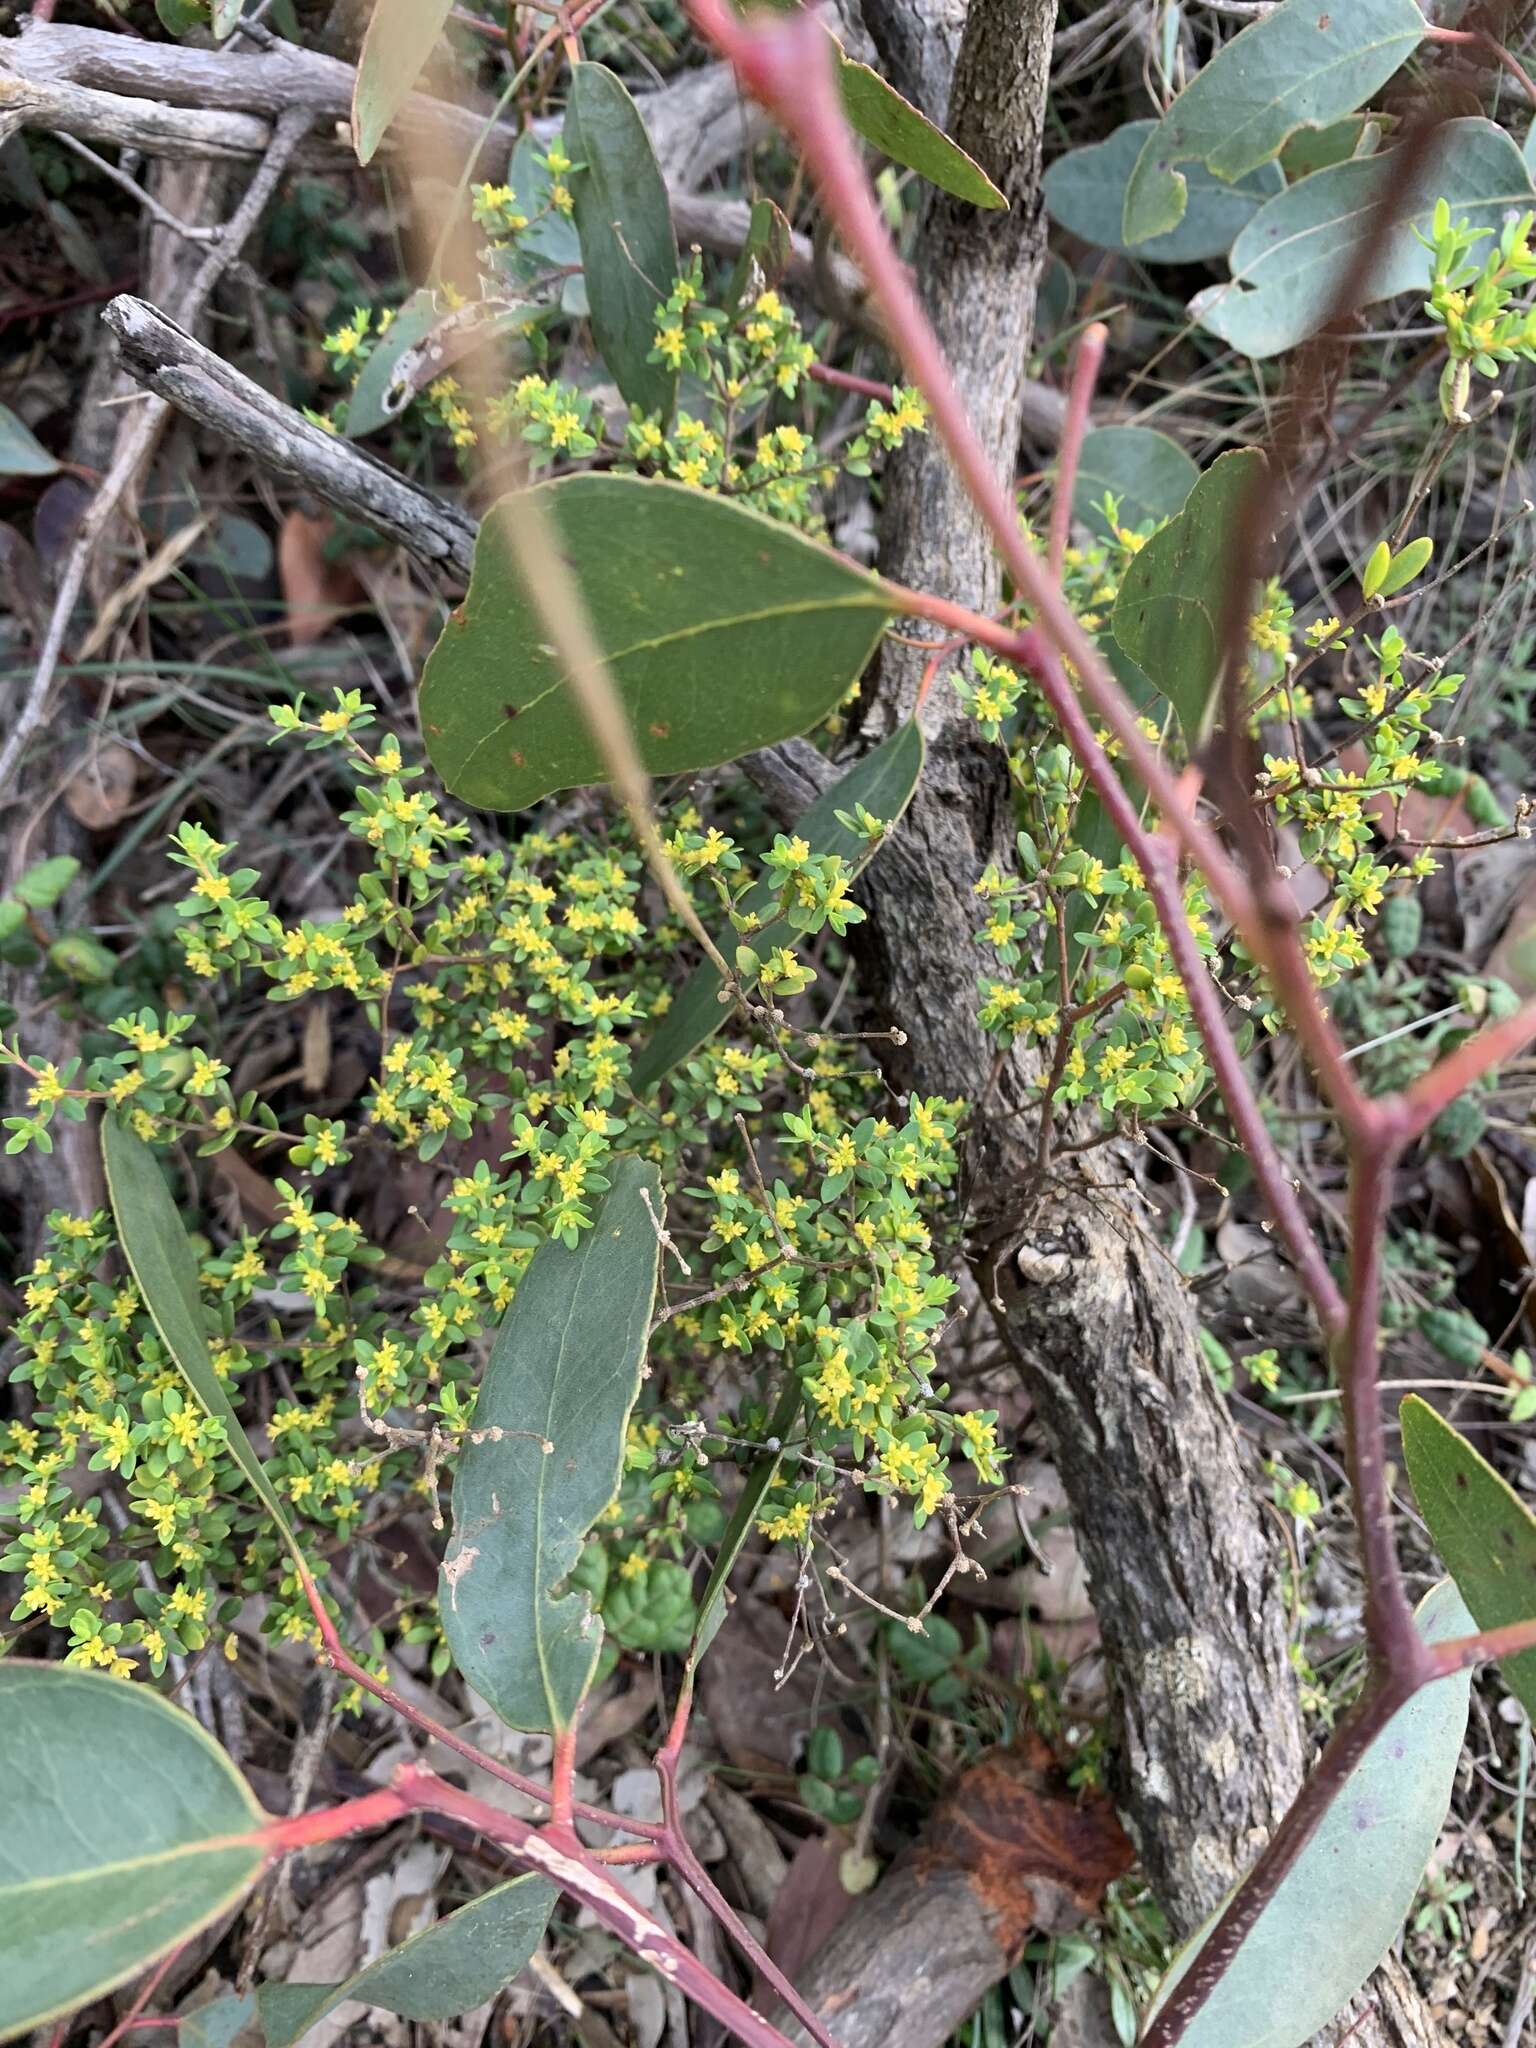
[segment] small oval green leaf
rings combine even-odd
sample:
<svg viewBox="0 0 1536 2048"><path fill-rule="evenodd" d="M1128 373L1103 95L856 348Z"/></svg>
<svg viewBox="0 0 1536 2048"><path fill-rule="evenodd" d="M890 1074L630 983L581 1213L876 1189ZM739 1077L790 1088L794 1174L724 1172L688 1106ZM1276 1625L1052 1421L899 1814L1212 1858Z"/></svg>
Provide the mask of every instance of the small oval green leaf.
<svg viewBox="0 0 1536 2048"><path fill-rule="evenodd" d="M881 582L781 524L682 484L585 473L539 486L649 772L666 775L713 765L804 730L831 711L862 670L893 607ZM523 584L508 530L507 499L482 522L468 595L427 660L419 707L429 757L451 792L468 802L503 811L525 808L553 791L602 780L605 764Z"/></svg>
<svg viewBox="0 0 1536 2048"><path fill-rule="evenodd" d="M6 1787L0 1817L0 2042L63 2015L138 1973L233 1905L256 1879L265 1859L258 1831L267 1819L229 1758L190 1716L144 1685L74 1667L14 1660L0 1663L0 1775Z"/></svg>
<svg viewBox="0 0 1536 2048"><path fill-rule="evenodd" d="M545 1930L558 1890L546 1880L530 1873L498 1886L405 1940L341 1983L263 1985L256 1994L267 2048L291 2048L321 2017L345 2001L358 2001L422 2024L448 2020L494 1997L524 1967Z"/></svg>
<svg viewBox="0 0 1536 2048"><path fill-rule="evenodd" d="M1258 1918L1221 1980L1181 2036L1182 2048L1301 2048L1359 1989L1391 1944L1412 1902L1445 1820L1466 1725L1471 1673L1465 1671L1425 1686L1393 1717L1345 1780L1322 1823ZM1473 1625L1455 1585L1444 1580L1421 1601L1416 1619L1422 1636L1431 1644L1473 1632ZM1147 2017L1156 2013L1201 1948L1217 1916L1213 1916L1176 1958Z"/></svg>
<svg viewBox="0 0 1536 2048"><path fill-rule="evenodd" d="M564 127L564 149L576 167L569 177L594 339L624 399L648 412L671 414L677 374L663 362L647 360L655 348L656 309L668 299L677 275L677 250L666 189L646 130L630 95L615 74L597 63L583 62L574 68Z"/></svg>
<svg viewBox="0 0 1536 2048"><path fill-rule="evenodd" d="M1478 1628L1488 1630L1536 1617L1536 1515L1476 1449L1419 1396L1409 1395L1400 1406L1404 1456L1415 1497L1439 1554L1452 1574ZM1536 1719L1536 1653L1535 1649L1502 1660L1499 1672L1529 1715Z"/></svg>
<svg viewBox="0 0 1536 2048"><path fill-rule="evenodd" d="M584 1536L618 1489L627 1419L638 1392L656 1283L661 1198L657 1168L630 1154L613 1163L611 1186L593 1224L574 1250L548 1240L534 1253L499 1331L476 1403L473 1431L460 1457L453 1488L453 1530L441 1574L440 1606L444 1631L460 1671L510 1726L534 1731L567 1727L594 1673L603 1634L586 1591L560 1591L580 1559Z"/></svg>
<svg viewBox="0 0 1536 2048"><path fill-rule="evenodd" d="M1375 586L1375 594L1385 598L1397 594L1416 578L1427 565L1433 554L1434 543L1430 536L1420 536L1393 556L1384 574Z"/></svg>
<svg viewBox="0 0 1536 2048"><path fill-rule="evenodd" d="M921 776L925 742L915 721L909 721L875 748L810 805L794 826L814 856L839 855L858 873L878 849L839 821L837 812L853 813L858 804L889 827L902 817ZM721 977L707 960L693 972L635 1062L631 1084L639 1097L649 1093L675 1066L709 1040L732 1012L729 1005L720 1003ZM797 935L785 921L775 921L736 948L737 970L748 990L755 985L758 966L777 946L794 944ZM763 878L747 895L741 908L762 917L771 908L777 892L770 877Z"/></svg>
<svg viewBox="0 0 1536 2048"><path fill-rule="evenodd" d="M305 1563L286 1513L248 1439L212 1363L200 1293L196 1258L153 1149L109 1114L102 1120L101 1141L108 1191L120 1242L148 1312L176 1365L205 1412L223 1422L229 1450L273 1520L296 1562Z"/></svg>

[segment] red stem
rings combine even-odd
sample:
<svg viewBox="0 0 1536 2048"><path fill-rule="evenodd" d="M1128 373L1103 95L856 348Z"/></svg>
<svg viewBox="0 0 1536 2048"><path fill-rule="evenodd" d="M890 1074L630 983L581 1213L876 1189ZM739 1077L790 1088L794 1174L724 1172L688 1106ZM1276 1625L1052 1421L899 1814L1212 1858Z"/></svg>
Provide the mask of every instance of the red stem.
<svg viewBox="0 0 1536 2048"><path fill-rule="evenodd" d="M99 2048L113 2048L139 2017L179 1955L184 1944L179 1944L161 1959L146 1979L126 2014L102 2041Z"/></svg>
<svg viewBox="0 0 1536 2048"><path fill-rule="evenodd" d="M847 391L889 404L895 399L894 387L814 361L806 372L811 379L829 387Z"/></svg>
<svg viewBox="0 0 1536 2048"><path fill-rule="evenodd" d="M1445 1676L1482 1661L1498 1661L1536 1646L1536 1617L1509 1624L1471 1636L1453 1639L1433 1646L1429 1653L1436 1677Z"/></svg>
<svg viewBox="0 0 1536 2048"><path fill-rule="evenodd" d="M1106 325L1094 321L1084 330L1077 345L1058 460L1051 515L1047 561L1052 576L1060 577L1070 530L1073 497L1082 443L1090 421L1091 403L1109 334Z"/></svg>
<svg viewBox="0 0 1536 2048"><path fill-rule="evenodd" d="M1426 40L1452 45L1475 45L1484 48L1513 76L1532 103L1536 105L1536 84L1511 52L1487 30L1463 30L1427 25L1424 32Z"/></svg>
<svg viewBox="0 0 1536 2048"><path fill-rule="evenodd" d="M511 1769L408 1702L393 1688L375 1679L347 1653L311 1575L301 1570L301 1582L324 1644L324 1658L339 1674L371 1694L429 1736L543 1806L552 1806L553 1790ZM661 1835L658 1825L620 1816L581 1802L573 1802L572 1815L652 1841Z"/></svg>

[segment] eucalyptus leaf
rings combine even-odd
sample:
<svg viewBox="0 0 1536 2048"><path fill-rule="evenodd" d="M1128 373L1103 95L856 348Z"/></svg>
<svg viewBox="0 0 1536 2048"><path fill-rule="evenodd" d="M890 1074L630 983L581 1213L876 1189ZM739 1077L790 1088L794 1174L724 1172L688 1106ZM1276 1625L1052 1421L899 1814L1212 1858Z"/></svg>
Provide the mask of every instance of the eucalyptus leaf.
<svg viewBox="0 0 1536 2048"><path fill-rule="evenodd" d="M38 476L55 474L60 465L37 440L25 423L8 407L0 404L0 476Z"/></svg>
<svg viewBox="0 0 1536 2048"><path fill-rule="evenodd" d="M1177 515L1200 477L1198 467L1177 442L1156 430L1135 426L1111 426L1092 430L1083 437L1073 495L1074 515L1101 539L1109 536L1109 524L1099 508L1107 491L1118 499L1121 525L1131 528Z"/></svg>
<svg viewBox="0 0 1536 2048"><path fill-rule="evenodd" d="M1420 1397L1410 1394L1400 1405L1403 1451L1414 1495L1439 1554L1453 1576L1479 1630L1487 1630L1536 1617L1536 1515L1471 1444ZM1498 1670L1532 1719L1536 1719L1536 1648L1502 1660Z"/></svg>
<svg viewBox="0 0 1536 2048"><path fill-rule="evenodd" d="M240 21L244 7L244 0L211 0L211 25L215 38L222 41L232 34Z"/></svg>
<svg viewBox="0 0 1536 2048"><path fill-rule="evenodd" d="M542 1936L557 1896L556 1886L531 1873L501 1884L394 1947L341 1983L262 1985L256 1994L267 2048L291 2048L319 2019L345 2001L358 2001L419 2023L443 2022L491 1999L523 1969Z"/></svg>
<svg viewBox="0 0 1536 2048"><path fill-rule="evenodd" d="M1397 1712L1349 1774L1316 1832L1259 1916L1225 1973L1179 2039L1184 2048L1301 2048L1349 2001L1390 1946L1414 1898L1446 1817L1465 1730L1470 1690L1470 1671L1427 1684ZM1421 1601L1416 1619L1422 1636L1431 1644L1473 1632L1473 1623L1454 1584L1444 1580ZM1157 2013L1205 1942L1217 1915L1177 1955L1147 2018Z"/></svg>
<svg viewBox="0 0 1536 2048"><path fill-rule="evenodd" d="M368 164L396 115L412 91L440 37L451 10L453 0L375 0L364 36L354 87L352 113L354 147L359 163Z"/></svg>
<svg viewBox="0 0 1536 2048"><path fill-rule="evenodd" d="M787 269L792 255L792 230L788 219L772 200L761 196L752 203L747 235L722 294L721 306L728 320L733 318L750 289L775 287Z"/></svg>
<svg viewBox="0 0 1536 2048"><path fill-rule="evenodd" d="M1426 23L1416 0L1353 0L1325 7L1316 0L1281 0L1281 4L1228 41L1194 78L1146 138L1126 189L1122 226L1123 241L1130 247L1175 228L1185 213L1189 185L1177 165L1201 161L1216 177L1232 183L1275 157L1298 129L1325 126L1364 105L1410 56L1424 36Z"/></svg>
<svg viewBox="0 0 1536 2048"><path fill-rule="evenodd" d="M854 814L857 804L890 827L903 815L921 775L925 744L916 721L907 721L817 798L795 824L796 835L805 840L813 856L839 855L858 873L878 849L838 820L837 811ZM637 1059L631 1081L637 1096L647 1095L669 1072L711 1038L732 1012L719 999L722 982L717 970L706 960L695 969ZM793 944L798 936L787 921L777 919L742 943L760 961L780 945ZM762 917L771 909L777 893L771 877L764 877L747 895L740 908ZM747 988L756 984L755 971L740 975Z"/></svg>
<svg viewBox="0 0 1536 2048"><path fill-rule="evenodd" d="M613 1164L611 1186L591 1227L573 1250L551 1239L539 1246L521 1279L480 1385L472 1433L461 1454L453 1485L453 1530L440 1576L442 1626L460 1671L508 1725L528 1731L567 1728L595 1672L603 1633L585 1590L559 1591L580 1559L583 1538L618 1490L628 1416L638 1392L656 1283L661 1199L657 1168L630 1154Z"/></svg>
<svg viewBox="0 0 1536 2048"><path fill-rule="evenodd" d="M348 438L359 438L390 422L403 408L394 395L394 375L399 359L424 341L439 317L432 291L420 288L398 309L383 336L376 342L347 397L345 431Z"/></svg>
<svg viewBox="0 0 1536 2048"><path fill-rule="evenodd" d="M885 156L915 171L936 186L983 209L1007 208L1007 198L975 160L871 68L848 57L838 46L836 74L843 110L851 126Z"/></svg>
<svg viewBox="0 0 1536 2048"><path fill-rule="evenodd" d="M569 179L594 339L624 399L645 411L670 415L677 376L664 362L647 360L654 350L657 307L668 299L677 275L677 252L667 193L648 134L631 97L616 75L601 65L584 61L574 67L564 125L564 149L576 166Z"/></svg>
<svg viewBox="0 0 1536 2048"><path fill-rule="evenodd" d="M718 763L804 730L831 711L864 669L892 605L879 580L766 516L680 484L587 473L539 486L647 768L653 774L679 773ZM504 811L524 808L554 791L603 779L605 763L523 583L509 532L514 501L502 500L481 523L469 593L426 662L419 709L429 757L450 791L468 802Z"/></svg>
<svg viewBox="0 0 1536 2048"><path fill-rule="evenodd" d="M121 1246L155 1327L187 1384L205 1411L223 1423L228 1449L272 1519L296 1561L304 1562L286 1513L248 1439L214 1367L207 1338L196 1258L154 1151L109 1112L102 1119L101 1140L108 1192Z"/></svg>
<svg viewBox="0 0 1536 2048"><path fill-rule="evenodd" d="M256 1880L266 1859L257 1832L266 1819L231 1760L189 1715L148 1686L67 1665L0 1661L0 1773L6 1788L0 1814L0 2040L7 2040L60 2017L139 1973L232 1906Z"/></svg>
<svg viewBox="0 0 1536 2048"><path fill-rule="evenodd" d="M1058 225L1093 246L1122 251L1132 248L1122 236L1126 189L1144 143L1158 124L1150 119L1125 123L1104 140L1066 152L1051 164L1042 183L1047 210ZM1176 227L1134 245L1132 251L1139 261L1188 263L1223 255L1266 199L1283 190L1286 181L1277 163L1263 164L1234 183L1219 179L1197 163L1188 171L1186 208Z"/></svg>
<svg viewBox="0 0 1536 2048"><path fill-rule="evenodd" d="M254 1994L237 1995L230 1993L217 1997L194 2012L178 2015L177 2048L230 2048L247 2028L253 2029L253 2041L261 2042L257 2002Z"/></svg>
<svg viewBox="0 0 1536 2048"><path fill-rule="evenodd" d="M1471 117L1447 122L1437 131L1416 174L1412 194L1397 203L1403 217L1383 234L1379 204L1399 176L1395 153L1349 160L1307 177L1264 206L1234 242L1230 255L1232 281L1203 290L1191 301L1189 311L1202 325L1251 358L1267 358L1299 343L1327 320L1365 241L1372 242L1372 258L1358 302L1365 304L1428 288L1429 256L1414 230L1427 232L1436 199L1444 196L1454 217L1497 231L1508 213L1536 205L1531 171L1509 134L1489 120Z"/></svg>
<svg viewBox="0 0 1536 2048"><path fill-rule="evenodd" d="M1174 706L1191 748L1204 732L1223 661L1222 624L1231 576L1234 536L1240 531L1243 506L1263 475L1264 457L1257 450L1237 450L1224 454L1197 480L1180 514L1153 536L1132 560L1122 580L1111 622L1115 641Z"/></svg>
<svg viewBox="0 0 1536 2048"><path fill-rule="evenodd" d="M688 1660L689 1675L713 1640L725 1617L724 1588L753 1528L759 1507L775 1480L783 1460L786 1440L805 1404L804 1390L793 1373L780 1395L766 1434L777 1448L764 1447L749 1470L720 1543L706 1584L698 1602Z"/></svg>

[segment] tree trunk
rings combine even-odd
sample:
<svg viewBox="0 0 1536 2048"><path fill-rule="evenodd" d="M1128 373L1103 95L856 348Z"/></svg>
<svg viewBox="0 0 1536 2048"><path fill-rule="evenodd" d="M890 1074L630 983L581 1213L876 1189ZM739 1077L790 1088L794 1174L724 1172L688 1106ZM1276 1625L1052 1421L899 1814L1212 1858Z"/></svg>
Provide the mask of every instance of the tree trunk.
<svg viewBox="0 0 1536 2048"><path fill-rule="evenodd" d="M968 1254L979 1289L1020 1367L1055 1454L1093 1587L1119 1718L1117 1794L1150 1878L1181 1933L1195 1927L1246 1869L1297 1791L1304 1764L1300 1711L1288 1656L1278 1553L1244 1469L1238 1438L1201 1358L1191 1297L1153 1239L1124 1154L1109 1146L1038 1172L1028 1062L1014 1058L994 1076L994 1049L976 1021L978 982L996 969L972 934L979 920L973 886L989 860L1011 870L1014 826L1002 752L979 739L941 679L924 704L929 764L904 823L865 877L870 920L859 928L865 989L883 1018L908 1034L888 1062L896 1086L967 1099ZM983 213L935 193L920 231L913 264L951 368L1000 477L1012 475L1044 234L1039 188L1041 130L1055 8L1051 0L978 0L969 14L948 99L948 129L1010 197L1008 213ZM991 612L1002 595L999 566L981 523L936 439L910 440L887 472L880 567L894 579ZM1390 1963L1320 2041L1350 2036L1358 2048L1424 2048L1439 2036L1403 1972ZM866 0L866 16L890 63L905 49L937 62L950 0L893 10L886 0ZM864 723L873 738L912 713L925 660L921 652L889 642ZM894 82L919 105L943 106L942 81L902 74ZM929 14L939 29L892 39L891 13ZM813 1968L809 1993L820 2002L836 1992Z"/></svg>

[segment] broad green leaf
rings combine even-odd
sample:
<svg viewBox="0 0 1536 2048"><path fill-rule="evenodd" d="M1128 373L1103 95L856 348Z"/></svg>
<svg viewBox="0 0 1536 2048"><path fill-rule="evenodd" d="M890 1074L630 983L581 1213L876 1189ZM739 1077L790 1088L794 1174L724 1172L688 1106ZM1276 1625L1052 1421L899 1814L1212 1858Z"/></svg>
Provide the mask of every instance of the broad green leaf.
<svg viewBox="0 0 1536 2048"><path fill-rule="evenodd" d="M160 1697L151 1687L70 1666L7 1660L0 1667L0 1939L0 2040L10 2039L72 2010L134 1976L234 1904L259 1875L265 1854L255 1833L267 1820L232 1762L189 1715Z"/></svg>
<svg viewBox="0 0 1536 2048"><path fill-rule="evenodd" d="M1187 180L1174 166L1199 161L1218 178L1233 182L1275 157L1298 129L1324 126L1363 106L1412 54L1425 32L1425 18L1415 0L1349 0L1327 7L1314 0L1282 0L1282 4L1231 39L1198 73L1145 140L1126 190L1121 234L1131 247L1174 228L1185 214Z"/></svg>
<svg viewBox="0 0 1536 2048"><path fill-rule="evenodd" d="M102 1121L101 1140L108 1191L120 1242L151 1319L188 1386L207 1413L224 1423L227 1445L298 1563L304 1561L285 1511L249 1441L212 1363L201 1300L196 1258L153 1149L107 1114Z"/></svg>
<svg viewBox="0 0 1536 2048"><path fill-rule="evenodd" d="M853 815L858 804L889 827L903 815L921 774L925 750L920 728L910 720L875 748L810 805L794 826L815 856L840 855L858 873L877 849L837 820L838 810ZM670 1071L712 1037L730 1014L730 1006L719 1001L721 981L717 970L705 960L688 980L639 1056L631 1076L635 1094L645 1096ZM786 921L777 920L741 942L761 960L780 945L792 945L799 936ZM777 893L771 877L764 877L747 895L741 908L762 916L770 909ZM755 986L755 975L743 975L745 986Z"/></svg>
<svg viewBox="0 0 1536 2048"><path fill-rule="evenodd" d="M668 299L677 275L677 251L666 190L647 132L629 93L611 70L585 61L574 68L564 127L564 149L578 168L569 175L575 222L580 242L593 337L624 399L645 411L670 415L676 388L676 371L647 357L654 351L658 307Z"/></svg>
<svg viewBox="0 0 1536 2048"><path fill-rule="evenodd" d="M893 607L879 580L765 516L677 483L586 473L539 486L620 695L644 764L653 775L679 773L719 763L807 729L832 710L861 672ZM450 791L489 809L518 810L557 790L602 780L605 765L524 587L509 534L505 499L480 526L470 590L426 662L419 708L429 757Z"/></svg>
<svg viewBox="0 0 1536 2048"><path fill-rule="evenodd" d="M244 11L244 0L211 0L211 25L214 36L221 41L233 33Z"/></svg>
<svg viewBox="0 0 1536 2048"><path fill-rule="evenodd" d="M54 474L60 465L37 440L22 420L8 407L0 404L0 476L37 476Z"/></svg>
<svg viewBox="0 0 1536 2048"><path fill-rule="evenodd" d="M1477 1450L1427 1403L1411 1394L1400 1405L1404 1457L1415 1497L1439 1554L1452 1574L1478 1628L1484 1631L1536 1617L1536 1515ZM1536 1648L1503 1660L1498 1669L1529 1715L1536 1719L1536 1653Z"/></svg>
<svg viewBox="0 0 1536 2048"><path fill-rule="evenodd" d="M1218 1985L1180 2038L1183 2048L1301 2048L1360 1988L1392 1943L1416 1893L1446 1817L1468 1716L1469 1671L1426 1685L1393 1717L1348 1776L1319 1828L1264 1909ZM1453 1583L1445 1580L1426 1596L1416 1615L1420 1632L1431 1644L1472 1632L1472 1622ZM1151 2008L1155 2014L1198 1952L1214 1924L1215 1915L1176 1958Z"/></svg>
<svg viewBox="0 0 1536 2048"><path fill-rule="evenodd" d="M256 1993L267 2048L291 2048L319 2019L344 2001L359 2001L423 2024L448 2020L490 1999L521 1971L543 1935L558 1889L542 1877L524 1875L498 1886L392 1948L344 1982L329 1984L267 1984Z"/></svg>
<svg viewBox="0 0 1536 2048"><path fill-rule="evenodd" d="M1536 205L1532 174L1511 137L1490 120L1465 117L1438 129L1401 221L1382 235L1377 204L1397 176L1395 154L1351 160L1313 174L1265 205L1238 237L1230 253L1232 281L1197 293L1189 309L1202 325L1251 358L1271 357L1306 338L1327 318L1366 237L1375 243L1361 304L1428 289L1429 256L1414 230L1427 231L1435 200L1444 195L1454 217L1497 231L1508 212Z"/></svg>
<svg viewBox="0 0 1536 2048"><path fill-rule="evenodd" d="M1053 221L1082 240L1100 248L1123 251L1130 247L1122 235L1126 188L1145 141L1158 124L1148 119L1124 124L1103 141L1069 151L1052 162L1042 182L1046 205ZM1226 254L1236 236L1267 198L1283 190L1285 179L1277 165L1268 162L1234 183L1218 179L1198 163L1188 173L1187 207L1175 228L1134 245L1133 254L1143 262L1195 262Z"/></svg>
<svg viewBox="0 0 1536 2048"><path fill-rule="evenodd" d="M1232 571L1232 550L1246 500L1263 473L1264 457L1256 450L1238 450L1222 455L1196 482L1181 513L1151 538L1133 559L1122 580L1112 618L1113 639L1174 705L1191 748L1198 742L1210 714L1212 696L1223 664L1222 622Z"/></svg>
<svg viewBox="0 0 1536 2048"><path fill-rule="evenodd" d="M422 343L439 317L432 292L421 288L398 309L383 337L376 343L347 398L345 432L349 439L363 436L390 422L404 407L394 390L395 370L400 358Z"/></svg>
<svg viewBox="0 0 1536 2048"><path fill-rule="evenodd" d="M389 126L414 87L438 41L451 10L452 0L376 0L366 29L354 87L352 110L353 142L359 163L370 162Z"/></svg>
<svg viewBox="0 0 1536 2048"><path fill-rule="evenodd" d="M977 162L872 69L848 57L838 46L837 81L845 115L852 127L878 150L954 196L985 209L1007 208L1007 199Z"/></svg>
<svg viewBox="0 0 1536 2048"><path fill-rule="evenodd" d="M1149 520L1169 519L1180 511L1199 478L1199 468L1175 441L1156 430L1134 426L1112 426L1092 430L1083 437L1073 498L1074 515L1100 538L1108 537L1108 524L1099 508L1107 491L1119 501L1121 524L1134 528Z"/></svg>
<svg viewBox="0 0 1536 2048"><path fill-rule="evenodd" d="M1366 115L1349 115L1325 128L1302 130L1289 139L1281 155L1280 167L1287 183L1294 183L1352 157L1361 150L1367 127L1373 130L1373 139L1379 139L1379 126Z"/></svg>
<svg viewBox="0 0 1536 2048"><path fill-rule="evenodd" d="M748 1471L698 1603L688 1661L690 1674L713 1640L725 1616L723 1593L728 1579L753 1528L758 1509L775 1480L783 1460L785 1442L804 1406L805 1394L797 1377L792 1374L770 1419L767 1436L778 1441L778 1450L763 1449Z"/></svg>
<svg viewBox="0 0 1536 2048"><path fill-rule="evenodd" d="M442 1569L439 1600L444 1630L459 1670L511 1727L549 1731L567 1727L595 1671L603 1634L586 1591L558 1591L578 1562L584 1536L618 1490L627 1420L639 1388L656 1282L661 1201L657 1168L631 1154L614 1162L611 1187L591 1227L574 1250L550 1239L538 1247L498 1333L476 1402L473 1432L461 1455L453 1486L453 1530Z"/></svg>

